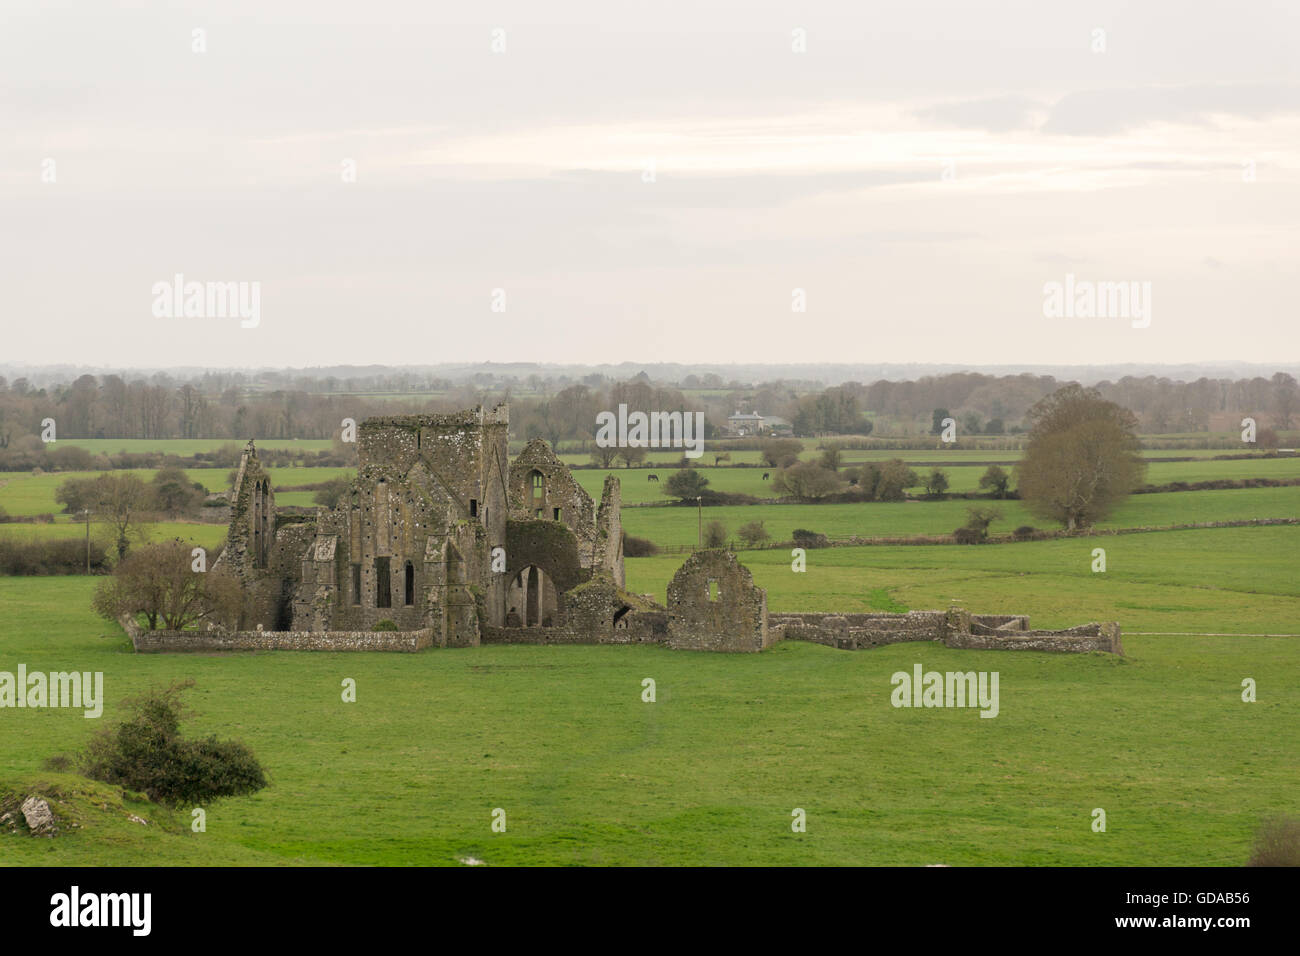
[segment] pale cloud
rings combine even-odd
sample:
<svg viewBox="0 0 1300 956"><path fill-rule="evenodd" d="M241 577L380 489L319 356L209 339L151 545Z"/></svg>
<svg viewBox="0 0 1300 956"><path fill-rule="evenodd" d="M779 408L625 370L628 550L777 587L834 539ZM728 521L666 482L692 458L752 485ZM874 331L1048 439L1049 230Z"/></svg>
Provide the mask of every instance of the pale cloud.
<svg viewBox="0 0 1300 956"><path fill-rule="evenodd" d="M1246 20L1232 3L1005 3L994 12L955 0L882 9L853 3L677 2L623 9L597 3L502 3L485 12L437 4L263 3L55 6L16 2L0 40L0 256L7 264L5 353L15 359L207 364L442 361L499 358L674 361L687 341L696 360L1063 361L1250 359L1290 348L1300 226L1300 80L1293 52L1300 14L1285 6L1260 7ZM1038 289L1069 269L1156 284L1156 318L1142 335L1043 324ZM200 279L262 281L264 318L257 331L158 321L149 316L149 284L179 271ZM808 289L809 312L792 323L788 300L792 286ZM510 291L504 317L487 311L491 289ZM190 53L189 30L207 28L209 53ZM489 30L503 25L508 53L490 53ZM807 28L808 53L790 52L792 27ZM1089 51L1092 28L1106 26L1107 53ZM57 160L58 183L39 181L44 159ZM342 160L356 161L357 182L340 182Z"/></svg>

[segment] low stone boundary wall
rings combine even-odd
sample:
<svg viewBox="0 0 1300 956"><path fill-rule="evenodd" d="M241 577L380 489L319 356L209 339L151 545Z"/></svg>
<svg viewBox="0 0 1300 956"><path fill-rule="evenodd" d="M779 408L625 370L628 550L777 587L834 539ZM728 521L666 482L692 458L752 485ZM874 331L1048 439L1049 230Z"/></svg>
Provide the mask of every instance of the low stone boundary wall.
<svg viewBox="0 0 1300 956"><path fill-rule="evenodd" d="M899 643L933 640L951 648L990 650L1033 650L1070 653L1101 651L1123 655L1121 632L1118 623L1091 623L1057 631L1029 629L1027 615L967 615L963 612L913 611L902 614L838 614L819 612L774 614L769 618L767 647L781 640L802 640L848 651ZM369 651L413 653L438 644L434 630L368 632L364 631L305 632L196 630L192 631L146 630L130 619L120 621L137 653L264 651ZM575 627L485 627L480 635L482 645L615 645L649 643L668 644L668 634L660 621L648 617L632 626L599 631Z"/></svg>
<svg viewBox="0 0 1300 956"><path fill-rule="evenodd" d="M318 651L362 651L415 652L435 645L434 630L364 632L244 631L199 630L189 631L144 630L133 621L123 620L122 625L127 632L137 653L214 652L271 650Z"/></svg>
<svg viewBox="0 0 1300 956"><path fill-rule="evenodd" d="M1123 655L1120 628L1116 622L1083 625L1061 631L1047 631L1035 630L996 632L986 634L954 633L945 641L947 647L964 649L1029 650L1072 653L1100 651Z"/></svg>
<svg viewBox="0 0 1300 956"><path fill-rule="evenodd" d="M914 611L904 614L850 614L804 613L773 614L768 624L782 639L807 641L847 650L857 650L897 643L920 641L940 642L951 648L998 650L1037 650L1072 653L1101 651L1123 655L1119 624L1115 623L1091 623L1057 631L1029 629L1029 618L1023 615L968 615L960 611Z"/></svg>
<svg viewBox="0 0 1300 956"><path fill-rule="evenodd" d="M904 614L842 614L820 613L773 614L769 616L769 628L780 639L809 641L848 650L905 642L943 640L947 629L947 614L937 611L915 611Z"/></svg>
<svg viewBox="0 0 1300 956"><path fill-rule="evenodd" d="M667 636L666 623L659 621L657 616L642 614L627 627L616 627L599 631L571 626L533 627L485 627L481 629L480 645L501 645L516 644L539 645L619 645L645 643L665 643Z"/></svg>

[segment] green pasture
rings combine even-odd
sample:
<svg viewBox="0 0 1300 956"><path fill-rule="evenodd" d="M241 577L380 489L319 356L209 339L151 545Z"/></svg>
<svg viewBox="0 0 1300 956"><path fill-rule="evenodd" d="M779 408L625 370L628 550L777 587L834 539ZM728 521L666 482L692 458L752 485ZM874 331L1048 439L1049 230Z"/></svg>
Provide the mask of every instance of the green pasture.
<svg viewBox="0 0 1300 956"><path fill-rule="evenodd" d="M862 536L898 536L947 534L965 523L970 506L994 506L1003 514L989 529L1001 533L1025 525L1046 529L1058 526L1032 515L1019 500L1000 501L951 499L938 501L868 502L853 504L799 505L774 504L702 508L704 523L719 519L733 537L742 525L760 519L773 540L789 540L794 529L806 529L833 537ZM1300 486L1131 495L1098 527L1109 528L1165 526L1198 522L1300 517ZM695 545L698 537L698 508L674 505L665 507L624 508L621 518L626 533L649 539L662 546Z"/></svg>
<svg viewBox="0 0 1300 956"><path fill-rule="evenodd" d="M27 472L0 472L0 506L13 516L26 516L47 513L58 515L62 507L55 498L58 487L69 478L91 478L111 472L88 471L34 474ZM355 469L340 467L280 467L268 469L273 487L316 484L341 476L355 476ZM201 483L209 492L225 491L228 487L226 479L230 469L192 468L184 470L189 480ZM277 490L276 497L277 503L311 505L313 492L285 492L286 500ZM145 481L150 481L157 471L152 469L127 470Z"/></svg>
<svg viewBox="0 0 1300 956"><path fill-rule="evenodd" d="M794 572L788 548L741 552L741 560L768 594L769 611L861 611L944 608L955 602L977 613L1029 613L1035 627L1058 628L1093 621L1117 620L1126 631L1218 633L1279 633L1300 635L1300 576L1295 575L1295 556L1300 550L1300 526L1201 529L975 546L935 545L841 547L806 551L806 572ZM667 554L626 560L628 589L665 601L667 584L686 556ZM1106 571L1093 572L1094 548L1105 550Z"/></svg>
<svg viewBox="0 0 1300 956"><path fill-rule="evenodd" d="M93 579L0 579L0 669L101 671L108 705L99 721L67 708L0 711L0 793L57 792L81 812L83 826L47 840L0 832L0 865L456 865L470 856L489 865L1241 865L1262 818L1297 808L1300 644L1285 638L1125 637L1127 656L958 651L925 642L852 652L787 641L757 656L676 652L653 646L505 646L403 653L303 653L134 655L121 631L88 610ZM210 805L205 833L190 832L188 807L169 812L122 796L121 791L41 769L49 756L77 752L97 728L121 716L123 697L185 678L195 678L188 734L241 738L264 763L271 785L259 793ZM999 672L999 715L983 720L976 709L896 709L890 705L891 674L924 669ZM1036 600L1013 575L972 597L1001 597L1018 611ZM901 583L893 590L909 600L946 597L951 585L927 585L921 568L915 594ZM1093 594L1082 592L1067 617L1091 617ZM1240 683L1247 676L1258 680L1258 703L1242 703ZM842 554L812 554L809 581ZM791 812L806 811L807 833L791 832ZM340 700L343 678L356 681L356 703ZM1107 811L1106 833L1090 829L1097 806ZM645 677L656 680L656 702L641 701ZM506 812L506 833L489 828L496 807ZM971 549L994 560L1017 547ZM774 588L776 569L762 565L763 583ZM360 825L382 807L383 826ZM1115 590L1150 599L1132 582ZM149 819L149 827L128 822L127 812ZM1239 622L1262 631L1266 617Z"/></svg>

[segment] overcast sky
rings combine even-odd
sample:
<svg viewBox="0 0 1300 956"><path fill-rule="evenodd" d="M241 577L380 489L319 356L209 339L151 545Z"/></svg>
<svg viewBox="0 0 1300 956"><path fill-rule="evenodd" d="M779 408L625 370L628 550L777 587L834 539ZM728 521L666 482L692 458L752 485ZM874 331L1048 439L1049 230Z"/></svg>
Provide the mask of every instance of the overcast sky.
<svg viewBox="0 0 1300 956"><path fill-rule="evenodd" d="M509 360L563 361L1084 363L1300 359L1300 2L1126 2L567 2L25 2L5 0L0 29L0 359L33 363L242 366ZM244 329L237 318L155 316L153 286L180 273L189 281L260 282L260 324ZM1121 318L1045 318L1044 284L1074 280L1150 282L1150 327ZM805 290L806 312L792 312L792 290ZM504 290L505 312L493 312L493 289Z"/></svg>

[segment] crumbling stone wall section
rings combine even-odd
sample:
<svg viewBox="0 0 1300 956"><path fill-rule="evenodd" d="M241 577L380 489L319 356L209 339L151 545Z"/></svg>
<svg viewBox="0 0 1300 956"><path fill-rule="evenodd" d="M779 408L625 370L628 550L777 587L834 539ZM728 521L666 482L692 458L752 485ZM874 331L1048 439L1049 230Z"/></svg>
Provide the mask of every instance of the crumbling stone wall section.
<svg viewBox="0 0 1300 956"><path fill-rule="evenodd" d="M582 567L592 569L597 542L596 510L591 498L573 477L567 466L558 458L544 439L533 439L509 466L508 491L510 518L517 521L559 521L575 535Z"/></svg>
<svg viewBox="0 0 1300 956"><path fill-rule="evenodd" d="M752 575L729 550L710 549L695 552L683 564L668 585L667 596L668 618L668 646L681 649L745 652L759 652L771 644L765 590L754 585Z"/></svg>
<svg viewBox="0 0 1300 956"><path fill-rule="evenodd" d="M610 474L605 477L600 506L597 512L595 548L592 567L595 571L609 574L616 586L621 589L626 586L621 515L621 483L617 476Z"/></svg>
<svg viewBox="0 0 1300 956"><path fill-rule="evenodd" d="M1032 650L1070 653L1105 652L1123 655L1120 625L1116 622L1099 623L1095 622L1057 631L1035 630L1012 630L985 634L955 633L944 643L953 648L992 650Z"/></svg>
<svg viewBox="0 0 1300 956"><path fill-rule="evenodd" d="M971 615L962 609L952 608L947 611L912 611L905 614L869 614L787 613L772 615L770 626L780 639L810 641L841 649L854 650L910 641L936 641L953 648L1035 650L1078 653L1101 650L1123 655L1119 625L1113 622L1101 624L1093 623L1057 631L1029 630L1026 615Z"/></svg>
<svg viewBox="0 0 1300 956"><path fill-rule="evenodd" d="M1002 632L1027 630L1029 626L1029 618L1025 615L971 615L971 633L986 633L994 631Z"/></svg>
<svg viewBox="0 0 1300 956"><path fill-rule="evenodd" d="M225 549L213 565L231 571L246 587L257 581L269 562L274 539L276 511L269 475L262 466L257 456L254 442L250 439L243 453L231 495L231 516Z"/></svg>
<svg viewBox="0 0 1300 956"><path fill-rule="evenodd" d="M769 626L778 639L810 641L841 649L854 650L890 644L917 641L943 641L948 633L949 624L947 612L938 611L914 611L903 614L873 613L841 614L819 613L777 614L771 616Z"/></svg>

